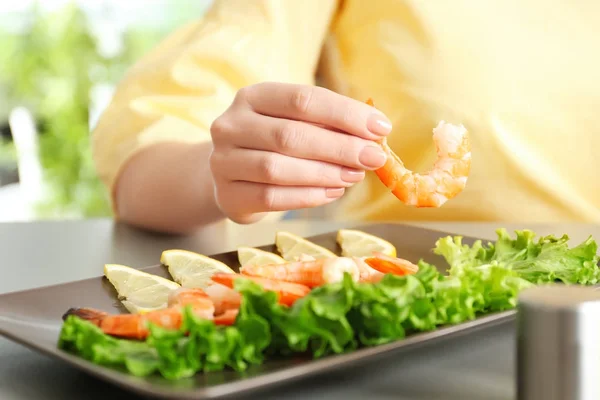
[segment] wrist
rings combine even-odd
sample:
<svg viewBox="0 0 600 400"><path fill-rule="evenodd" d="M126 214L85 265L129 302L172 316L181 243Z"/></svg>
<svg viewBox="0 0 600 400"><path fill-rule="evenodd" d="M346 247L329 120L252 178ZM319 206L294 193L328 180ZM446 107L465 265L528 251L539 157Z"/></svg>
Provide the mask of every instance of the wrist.
<svg viewBox="0 0 600 400"><path fill-rule="evenodd" d="M212 146L210 142L198 143L176 143L166 142L149 146L131 158L124 167L116 183L115 201L121 220L141 228L177 234L188 233L204 225L222 220L225 216L217 205L214 196L214 186L208 160Z"/></svg>

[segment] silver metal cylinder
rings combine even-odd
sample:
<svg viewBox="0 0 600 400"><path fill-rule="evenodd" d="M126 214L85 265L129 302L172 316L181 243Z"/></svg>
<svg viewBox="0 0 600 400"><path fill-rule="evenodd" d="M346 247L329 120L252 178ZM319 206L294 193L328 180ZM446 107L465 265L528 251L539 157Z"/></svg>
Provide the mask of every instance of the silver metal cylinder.
<svg viewBox="0 0 600 400"><path fill-rule="evenodd" d="M592 287L558 285L541 286L525 290L520 295L517 310L517 400L600 400L600 290Z"/></svg>

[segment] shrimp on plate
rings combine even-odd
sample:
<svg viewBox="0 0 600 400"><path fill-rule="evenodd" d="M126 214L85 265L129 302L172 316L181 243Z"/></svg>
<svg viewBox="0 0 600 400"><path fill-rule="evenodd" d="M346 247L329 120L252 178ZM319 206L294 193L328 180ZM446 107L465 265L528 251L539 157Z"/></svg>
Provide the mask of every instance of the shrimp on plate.
<svg viewBox="0 0 600 400"><path fill-rule="evenodd" d="M360 282L365 282L374 283L378 282L387 274L391 274L400 276L412 274L418 272L418 266L407 260L386 255L378 252L374 252L373 256L367 257L353 257L353 258L360 270Z"/></svg>
<svg viewBox="0 0 600 400"><path fill-rule="evenodd" d="M65 320L71 314L93 323L101 329L104 333L115 336L133 339L145 339L149 334L148 324L152 323L163 328L174 329L179 329L183 321L183 309L189 305L197 316L204 319L213 320L215 308L209 296L202 289L180 288L170 293L167 308L140 314L111 314L91 308L71 308L62 316Z"/></svg>
<svg viewBox="0 0 600 400"><path fill-rule="evenodd" d="M240 268L240 272L244 275L267 278L284 281L298 283L313 288L328 283L342 281L345 272L349 273L354 280L358 280L359 274L359 270L356 264L351 258L343 257L328 257L304 261L294 261L282 264L247 265Z"/></svg>
<svg viewBox="0 0 600 400"><path fill-rule="evenodd" d="M279 303L289 306L293 304L297 300L305 296L310 292L311 288L303 284L275 279L268 277L244 275L228 273L216 273L211 278L212 281L233 289L235 280L241 278L250 280L260 285L266 290L275 292L278 296Z"/></svg>
<svg viewBox="0 0 600 400"><path fill-rule="evenodd" d="M374 252L373 256L364 258L364 262L370 267L383 275L390 273L390 274L401 275L413 274L419 271L418 266L405 259L395 257L391 257L382 253Z"/></svg>
<svg viewBox="0 0 600 400"><path fill-rule="evenodd" d="M212 281L204 290L214 304L215 310L215 315L219 315L231 310L235 310L239 309L241 302L241 294L229 287Z"/></svg>
<svg viewBox="0 0 600 400"><path fill-rule="evenodd" d="M406 260L386 256L375 252L373 256L364 258L354 257L332 257L303 261L298 261L281 264L247 265L240 268L241 275L267 278L281 281L297 283L312 288L326 284L341 281L345 273L349 274L354 281L367 282L375 282L379 280L386 274L404 275L417 272L418 267Z"/></svg>
<svg viewBox="0 0 600 400"><path fill-rule="evenodd" d="M433 138L437 151L437 159L432 169L424 174L419 174L407 169L402 161L389 147L385 138L378 142L387 156L387 162L375 172L382 183L391 190L398 199L407 205L414 206L421 208L428 207L441 207L444 203L458 195L466 186L467 180L471 166L471 145L468 132L463 125L458 126L442 121L433 130ZM367 104L374 106L373 100L368 99Z"/></svg>

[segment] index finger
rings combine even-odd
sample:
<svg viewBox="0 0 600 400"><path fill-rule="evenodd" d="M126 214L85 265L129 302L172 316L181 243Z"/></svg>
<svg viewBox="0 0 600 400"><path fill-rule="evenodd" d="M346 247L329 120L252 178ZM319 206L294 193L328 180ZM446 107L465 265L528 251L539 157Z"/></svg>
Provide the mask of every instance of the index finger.
<svg viewBox="0 0 600 400"><path fill-rule="evenodd" d="M363 138L373 140L378 140L387 135L392 129L391 123L385 115L374 107L366 103L344 96L322 87L282 83L264 82L245 88L241 95L243 100L247 102L255 112L273 117L297 120L322 125Z"/></svg>

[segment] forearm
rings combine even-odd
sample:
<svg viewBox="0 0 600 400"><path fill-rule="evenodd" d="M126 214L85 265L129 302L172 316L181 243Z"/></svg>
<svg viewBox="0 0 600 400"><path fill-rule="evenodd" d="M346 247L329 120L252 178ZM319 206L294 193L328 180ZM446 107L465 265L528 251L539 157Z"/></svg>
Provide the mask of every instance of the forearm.
<svg viewBox="0 0 600 400"><path fill-rule="evenodd" d="M196 144L166 142L154 145L139 152L126 163L116 183L115 192L116 210L121 221L146 229L171 233L188 233L204 225L218 221L224 218L215 201L212 177L209 166L209 158L212 148L212 142Z"/></svg>

